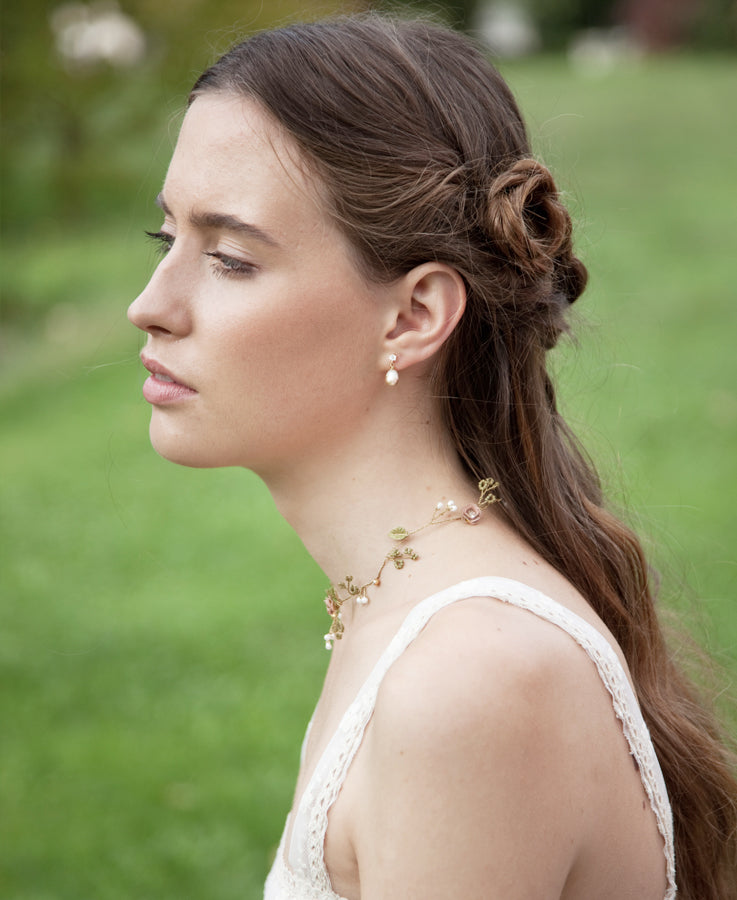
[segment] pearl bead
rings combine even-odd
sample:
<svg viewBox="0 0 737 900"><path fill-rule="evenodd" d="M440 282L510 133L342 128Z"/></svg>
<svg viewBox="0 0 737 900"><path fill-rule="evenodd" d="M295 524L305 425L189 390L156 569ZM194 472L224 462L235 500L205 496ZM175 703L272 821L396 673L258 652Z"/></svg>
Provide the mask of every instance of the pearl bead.
<svg viewBox="0 0 737 900"><path fill-rule="evenodd" d="M392 386L396 385L399 379L399 374L396 369L391 369L386 372L385 379L388 385Z"/></svg>

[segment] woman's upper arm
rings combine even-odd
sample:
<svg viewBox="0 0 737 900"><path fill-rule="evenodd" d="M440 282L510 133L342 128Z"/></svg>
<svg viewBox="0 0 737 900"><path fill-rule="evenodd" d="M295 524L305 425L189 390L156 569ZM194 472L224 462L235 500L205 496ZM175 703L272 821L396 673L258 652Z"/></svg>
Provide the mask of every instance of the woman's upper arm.
<svg viewBox="0 0 737 900"><path fill-rule="evenodd" d="M514 632L492 636L452 632L439 642L431 641L419 652L407 655L385 679L366 738L361 813L354 839L359 868L362 900L394 897L400 884L402 898L502 898L559 897L577 851L582 818L576 775L581 736L571 724L577 666L569 667L569 648L556 640L521 644Z"/></svg>

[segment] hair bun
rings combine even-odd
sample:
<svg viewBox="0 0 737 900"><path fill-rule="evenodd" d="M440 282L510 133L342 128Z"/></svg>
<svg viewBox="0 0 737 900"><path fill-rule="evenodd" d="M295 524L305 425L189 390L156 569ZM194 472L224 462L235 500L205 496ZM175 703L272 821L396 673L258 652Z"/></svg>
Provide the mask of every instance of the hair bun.
<svg viewBox="0 0 737 900"><path fill-rule="evenodd" d="M486 230L496 252L515 267L525 279L531 281L552 277L554 293L563 293L570 304L582 293L587 279L585 267L573 254L571 241L572 225L568 212L562 203L551 173L545 166L530 157L514 161L512 165L494 179L488 192Z"/></svg>

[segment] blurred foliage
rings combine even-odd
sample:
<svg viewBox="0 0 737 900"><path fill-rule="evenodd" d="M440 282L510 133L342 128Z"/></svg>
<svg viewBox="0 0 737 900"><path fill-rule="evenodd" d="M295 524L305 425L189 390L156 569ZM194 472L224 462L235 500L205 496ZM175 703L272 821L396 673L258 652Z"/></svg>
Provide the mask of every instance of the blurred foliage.
<svg viewBox="0 0 737 900"><path fill-rule="evenodd" d="M627 20L643 16L664 19L672 26L674 17L683 24L678 29L681 43L693 48L708 49L735 49L737 45L737 6L733 0L673 0L672 5L655 0L524 0L520 5L530 13L540 31L545 49L558 50L564 48L576 32L591 29L607 29L625 24Z"/></svg>
<svg viewBox="0 0 737 900"><path fill-rule="evenodd" d="M611 25L614 15L614 8L617 0L531 0L523 5L530 11L541 33L544 44L547 48L560 48L565 46L572 33L582 29L607 27Z"/></svg>
<svg viewBox="0 0 737 900"><path fill-rule="evenodd" d="M470 30L473 26L476 13L483 0L376 0L363 4L381 12L397 12L404 15L415 13L424 16L430 16L444 21L456 28Z"/></svg>

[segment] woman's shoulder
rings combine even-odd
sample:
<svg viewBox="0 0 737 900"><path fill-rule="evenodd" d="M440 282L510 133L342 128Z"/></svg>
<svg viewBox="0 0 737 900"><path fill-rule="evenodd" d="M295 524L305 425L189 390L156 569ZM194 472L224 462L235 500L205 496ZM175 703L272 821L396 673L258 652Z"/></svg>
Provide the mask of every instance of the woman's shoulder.
<svg viewBox="0 0 737 900"><path fill-rule="evenodd" d="M411 729L416 726L420 736L430 722L436 734L444 730L457 735L469 728L469 738L483 743L485 749L513 737L516 747L526 734L538 743L541 721L547 721L551 730L576 728L570 714L581 712L588 694L598 706L604 687L589 657L564 629L518 606L488 597L471 597L438 611L388 672L377 697L375 716L380 727L383 721L393 730L400 723L407 739L412 739ZM497 714L504 717L505 729L498 730Z"/></svg>
<svg viewBox="0 0 737 900"><path fill-rule="evenodd" d="M424 879L443 879L442 866L434 867L434 859L453 860L454 872L465 871L471 892L492 876L502 887L499 896L533 896L561 885L595 825L597 784L610 751L601 745L613 744L612 758L622 753L606 692L586 654L564 631L524 610L488 598L474 597L440 610L387 673L378 695L373 719L366 737L363 762L372 790L366 797L366 820L389 823L381 834L364 834L366 846L379 847L378 856L403 848L398 872ZM502 889L508 876L511 880L508 895ZM397 798L411 798L406 807Z"/></svg>

